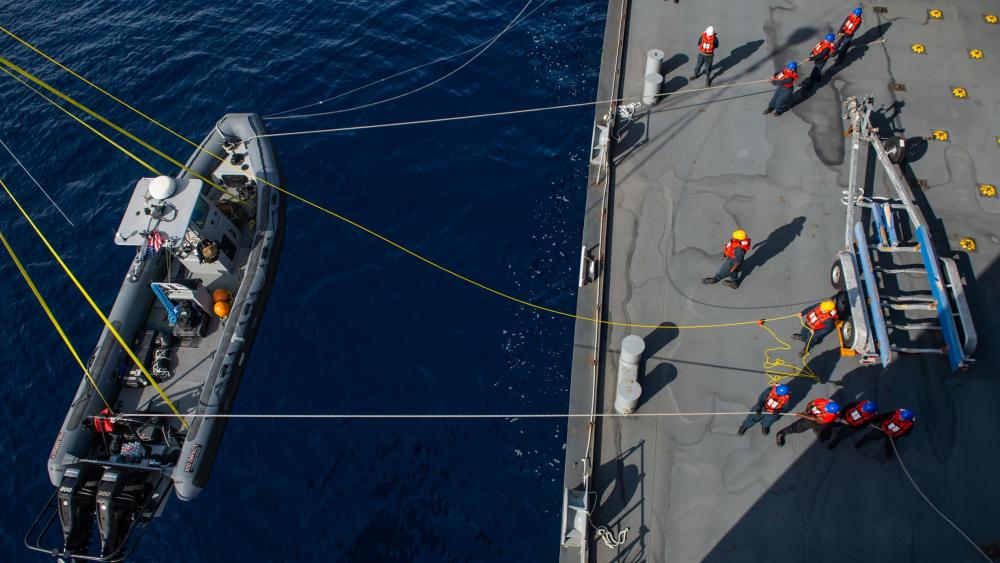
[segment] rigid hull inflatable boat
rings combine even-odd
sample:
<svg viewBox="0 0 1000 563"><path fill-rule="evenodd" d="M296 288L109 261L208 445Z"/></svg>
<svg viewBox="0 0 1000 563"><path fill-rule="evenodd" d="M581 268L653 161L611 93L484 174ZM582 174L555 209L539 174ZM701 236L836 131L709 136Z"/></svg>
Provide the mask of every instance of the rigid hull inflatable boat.
<svg viewBox="0 0 1000 563"><path fill-rule="evenodd" d="M131 350L131 356L106 326L88 365L93 383L84 377L48 457L48 474L56 489L24 538L27 547L66 559L120 561L132 552L149 520L161 513L172 489L182 501L194 499L206 484L224 431L225 421L203 416L230 412L275 271L283 236L284 197L274 186L281 185L278 164L269 142L255 137L265 132L262 121L254 114L229 114L219 121L177 177L143 178L137 183L114 241L119 245L138 247L108 320ZM63 538L61 547L44 547L56 543L55 519L60 520Z"/></svg>

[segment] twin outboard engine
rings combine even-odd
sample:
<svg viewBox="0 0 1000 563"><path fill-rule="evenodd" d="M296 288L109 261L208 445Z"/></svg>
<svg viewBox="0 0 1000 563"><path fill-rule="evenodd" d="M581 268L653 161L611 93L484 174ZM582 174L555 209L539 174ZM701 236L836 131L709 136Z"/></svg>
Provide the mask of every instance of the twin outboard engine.
<svg viewBox="0 0 1000 563"><path fill-rule="evenodd" d="M67 468L60 486L57 499L65 546L70 553L85 553L90 543L90 534L94 520L95 502L102 471L99 466L82 465Z"/></svg>

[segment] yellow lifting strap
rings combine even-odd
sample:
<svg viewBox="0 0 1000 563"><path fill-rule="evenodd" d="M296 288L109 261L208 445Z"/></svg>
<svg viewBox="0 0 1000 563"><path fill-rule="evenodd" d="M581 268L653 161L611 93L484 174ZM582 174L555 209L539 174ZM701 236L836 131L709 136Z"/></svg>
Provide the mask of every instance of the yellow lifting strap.
<svg viewBox="0 0 1000 563"><path fill-rule="evenodd" d="M100 309L86 290L34 222L29 215L3 181L0 178L0 185L8 196L28 222L32 228L94 311L101 319L109 331L146 378L149 383L156 391L164 402L181 422L184 428L189 428L189 424L176 407L169 399L161 388L116 329Z"/></svg>
<svg viewBox="0 0 1000 563"><path fill-rule="evenodd" d="M113 415L114 411L96 383L91 374L79 355L30 276L1 231L0 240L25 281L75 360L109 412Z"/></svg>

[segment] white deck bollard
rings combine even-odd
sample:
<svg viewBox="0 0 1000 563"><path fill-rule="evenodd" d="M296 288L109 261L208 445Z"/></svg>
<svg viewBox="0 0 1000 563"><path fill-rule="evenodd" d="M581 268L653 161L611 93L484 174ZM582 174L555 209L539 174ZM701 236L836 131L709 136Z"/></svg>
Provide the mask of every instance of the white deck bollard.
<svg viewBox="0 0 1000 563"><path fill-rule="evenodd" d="M653 105L659 100L661 87L664 81L664 77L658 73L649 73L645 75L644 82L643 98L642 101L644 105Z"/></svg>
<svg viewBox="0 0 1000 563"><path fill-rule="evenodd" d="M645 70L645 74L661 74L661 66L665 55L663 51L658 49L650 49L647 53L647 58Z"/></svg>
<svg viewBox="0 0 1000 563"><path fill-rule="evenodd" d="M645 346L644 340L636 335L628 335L622 341L619 363L615 402L614 407L619 414L631 414L636 409L638 401L641 395L641 386L638 382L638 372Z"/></svg>

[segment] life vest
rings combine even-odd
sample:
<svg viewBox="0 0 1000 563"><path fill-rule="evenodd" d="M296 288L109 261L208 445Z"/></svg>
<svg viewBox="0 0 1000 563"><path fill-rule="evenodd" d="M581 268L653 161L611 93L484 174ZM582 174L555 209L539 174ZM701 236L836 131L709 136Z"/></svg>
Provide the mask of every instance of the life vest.
<svg viewBox="0 0 1000 563"><path fill-rule="evenodd" d="M860 16L855 16L852 12L843 22L840 32L844 35L850 37L855 33L860 26L862 19Z"/></svg>
<svg viewBox="0 0 1000 563"><path fill-rule="evenodd" d="M96 431L100 433L110 433L114 431L114 426L111 420L107 417L111 414L109 409L105 408L101 410L99 415L93 417L93 424Z"/></svg>
<svg viewBox="0 0 1000 563"><path fill-rule="evenodd" d="M699 48L700 52L706 55L712 55L714 51L715 45L715 35L709 36L702 32L699 43Z"/></svg>
<svg viewBox="0 0 1000 563"><path fill-rule="evenodd" d="M808 404L806 412L809 414L818 418L821 424L828 424L834 421L836 417L836 414L827 412L825 408L832 400L824 398L820 398L812 401Z"/></svg>
<svg viewBox="0 0 1000 563"><path fill-rule="evenodd" d="M790 394L780 396L776 394L776 387L772 387L764 403L764 407L768 412L775 413L782 411L787 404L791 396Z"/></svg>
<svg viewBox="0 0 1000 563"><path fill-rule="evenodd" d="M842 417L846 423L853 427L860 427L865 425L873 419L877 414L865 412L862 408L867 401L862 401L849 410L843 413Z"/></svg>
<svg viewBox="0 0 1000 563"><path fill-rule="evenodd" d="M833 44L825 39L822 39L813 49L810 56L815 56L820 54L825 48L827 51L826 55L821 59L824 61L828 59L830 55L833 51Z"/></svg>
<svg viewBox="0 0 1000 563"><path fill-rule="evenodd" d="M792 78L791 82L787 84L780 84L780 86L791 89L794 85L794 83L798 80L798 76L797 72L787 68L785 68L771 79L777 81L782 81L788 78Z"/></svg>
<svg viewBox="0 0 1000 563"><path fill-rule="evenodd" d="M735 250L737 247L742 248L745 253L750 251L751 243L750 238L746 238L741 241L732 238L724 247L724 255L730 259L735 259Z"/></svg>
<svg viewBox="0 0 1000 563"><path fill-rule="evenodd" d="M883 432L887 435L893 437L898 437L907 433L913 426L913 421L904 421L898 418L898 412L891 419L883 421L880 426Z"/></svg>
<svg viewBox="0 0 1000 563"><path fill-rule="evenodd" d="M819 330L825 327L828 321L836 318L836 309L829 312L823 312L820 306L817 306L804 316L804 320L806 325L813 330Z"/></svg>

